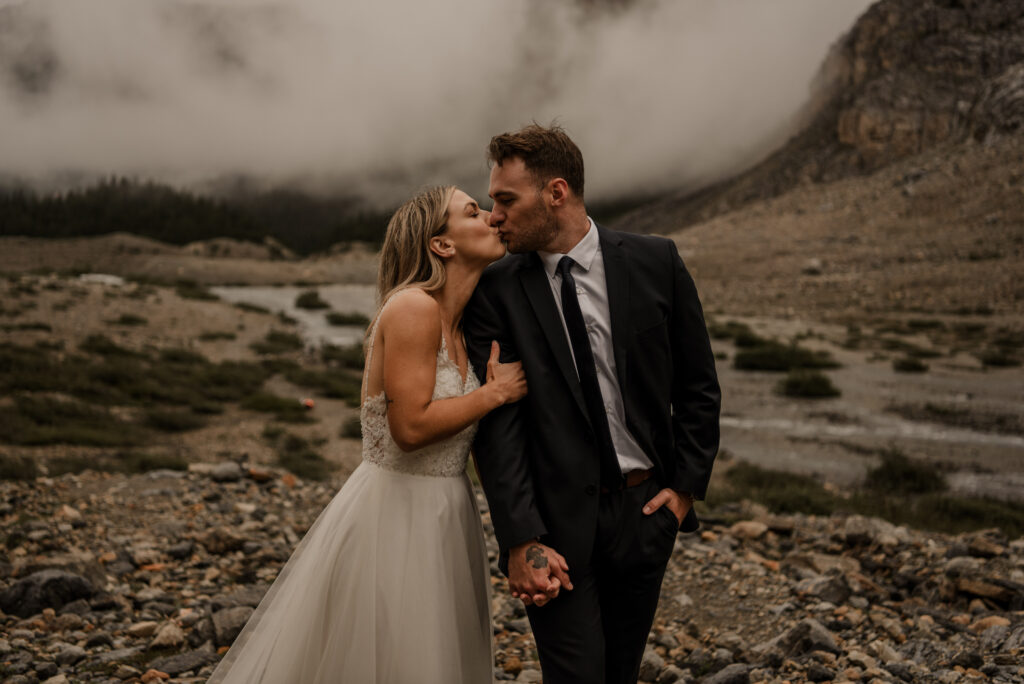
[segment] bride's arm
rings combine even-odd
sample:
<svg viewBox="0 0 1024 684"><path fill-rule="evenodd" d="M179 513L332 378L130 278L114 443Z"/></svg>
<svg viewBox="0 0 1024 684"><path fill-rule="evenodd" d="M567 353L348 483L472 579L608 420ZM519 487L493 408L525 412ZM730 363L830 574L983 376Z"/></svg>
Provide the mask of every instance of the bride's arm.
<svg viewBox="0 0 1024 684"><path fill-rule="evenodd" d="M387 405L387 415L390 432L396 443L404 451L413 451L457 433L499 406L520 399L525 393L525 383L521 369L501 368L496 377L489 367L487 384L464 396L432 400L435 385L437 356L442 334L438 302L418 289L398 294L382 314L379 325L380 348L383 352L383 382Z"/></svg>

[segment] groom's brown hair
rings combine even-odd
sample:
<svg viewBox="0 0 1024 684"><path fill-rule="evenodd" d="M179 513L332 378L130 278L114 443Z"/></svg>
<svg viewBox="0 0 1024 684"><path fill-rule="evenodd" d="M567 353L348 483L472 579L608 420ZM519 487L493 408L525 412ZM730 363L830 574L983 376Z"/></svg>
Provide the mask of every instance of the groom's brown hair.
<svg viewBox="0 0 1024 684"><path fill-rule="evenodd" d="M573 193L582 201L584 193L584 166L581 152L562 127L556 124L546 127L534 123L514 132L508 132L492 137L487 150L488 161L501 166L506 159L518 157L522 159L527 170L532 174L538 185L542 187L553 178L563 178Z"/></svg>

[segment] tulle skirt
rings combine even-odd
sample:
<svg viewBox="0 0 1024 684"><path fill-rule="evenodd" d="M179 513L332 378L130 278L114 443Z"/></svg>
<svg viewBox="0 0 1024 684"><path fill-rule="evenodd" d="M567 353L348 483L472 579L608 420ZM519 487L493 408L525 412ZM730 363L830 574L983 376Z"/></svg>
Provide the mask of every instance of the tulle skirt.
<svg viewBox="0 0 1024 684"><path fill-rule="evenodd" d="M397 473L363 461L312 525L207 683L212 684L472 684L493 682L489 571L478 507L468 477L435 477Z"/></svg>

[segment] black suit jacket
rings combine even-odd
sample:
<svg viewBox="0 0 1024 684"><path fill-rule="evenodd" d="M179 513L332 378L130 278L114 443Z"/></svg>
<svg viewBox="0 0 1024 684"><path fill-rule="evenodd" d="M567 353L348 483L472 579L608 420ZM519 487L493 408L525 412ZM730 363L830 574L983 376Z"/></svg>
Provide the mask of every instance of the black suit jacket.
<svg viewBox="0 0 1024 684"><path fill-rule="evenodd" d="M498 408L481 420L473 448L501 552L500 567L507 573L507 549L537 537L565 556L569 565L589 562L596 525L600 480L600 466L596 440L548 278L538 254L509 255L487 268L463 316L469 358L483 383L492 339L501 343L501 361L522 360L530 392L522 401ZM720 391L711 348L695 286L670 239L610 231L598 226L606 276L616 370L624 402L627 427L653 464L660 485L704 497L719 442ZM680 527L685 531L697 530L697 518L692 510Z"/></svg>

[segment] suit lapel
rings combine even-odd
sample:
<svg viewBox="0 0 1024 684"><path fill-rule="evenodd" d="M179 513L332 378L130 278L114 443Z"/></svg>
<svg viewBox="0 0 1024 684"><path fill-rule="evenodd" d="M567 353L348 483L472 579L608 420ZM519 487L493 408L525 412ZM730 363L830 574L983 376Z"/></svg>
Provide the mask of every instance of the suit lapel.
<svg viewBox="0 0 1024 684"><path fill-rule="evenodd" d="M582 391L562 322L554 302L552 290L540 258L534 252L530 259L530 263L520 271L521 282L549 345L555 357L557 364L585 418L589 419Z"/></svg>
<svg viewBox="0 0 1024 684"><path fill-rule="evenodd" d="M630 282L628 259L619 239L612 233L599 226L598 229L604 262L613 347L617 376L620 388L625 389L627 376L626 351L630 340L631 328L629 324Z"/></svg>

